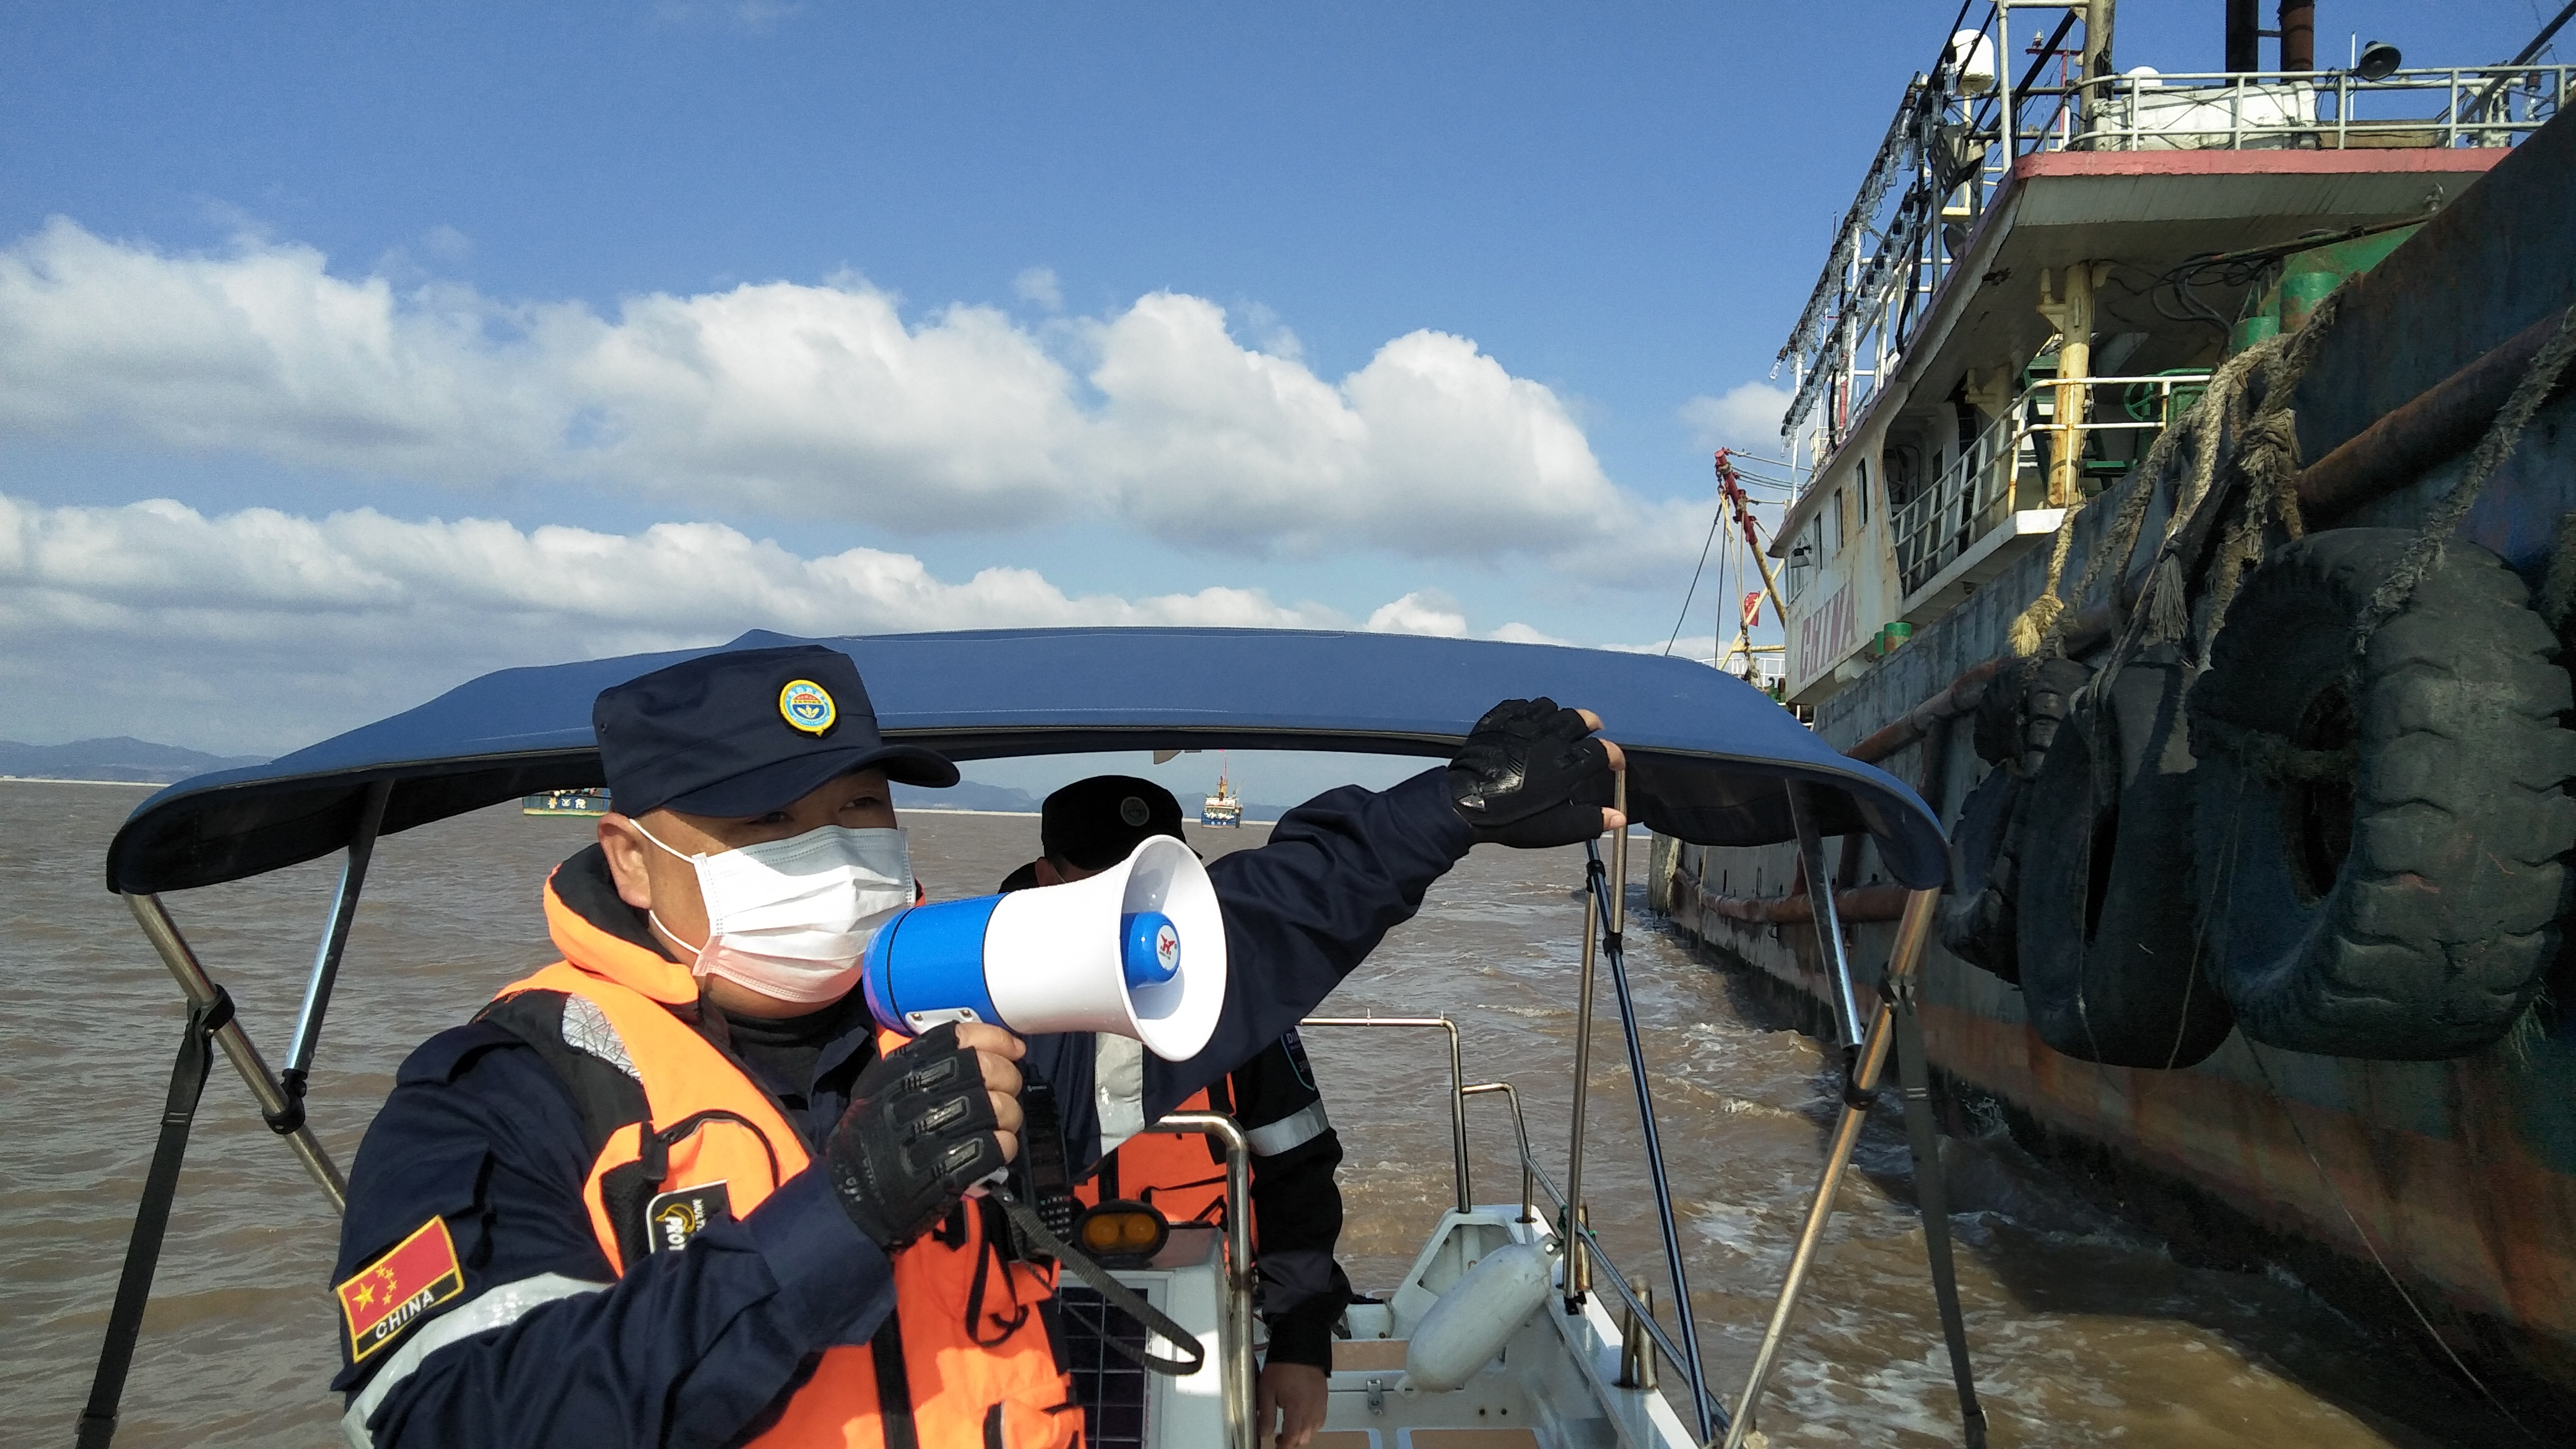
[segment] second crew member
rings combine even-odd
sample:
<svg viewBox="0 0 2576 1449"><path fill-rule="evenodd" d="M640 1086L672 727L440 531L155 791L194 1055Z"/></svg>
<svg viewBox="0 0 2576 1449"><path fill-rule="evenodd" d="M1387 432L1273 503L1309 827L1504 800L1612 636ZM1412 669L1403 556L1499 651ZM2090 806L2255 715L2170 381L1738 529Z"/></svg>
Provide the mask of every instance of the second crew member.
<svg viewBox="0 0 2576 1449"><path fill-rule="evenodd" d="M1222 1112L1235 1118L1251 1145L1251 1203L1267 1350L1258 1383L1257 1419L1263 1442L1299 1449L1322 1427L1326 1415L1333 1329L1352 1291L1334 1253L1344 1217L1335 1174L1343 1154L1294 1026L1250 1059L1194 1094L1174 1110ZM1082 880L1121 863L1144 839L1159 835L1186 841L1181 806L1166 788L1143 778L1107 774L1072 783L1047 796L1041 810L1041 855L1002 883L1002 890ZM1108 1155L1076 1191L1086 1205L1120 1199L1147 1202L1173 1222L1222 1222L1225 1198L1223 1154L1211 1138L1143 1132Z"/></svg>

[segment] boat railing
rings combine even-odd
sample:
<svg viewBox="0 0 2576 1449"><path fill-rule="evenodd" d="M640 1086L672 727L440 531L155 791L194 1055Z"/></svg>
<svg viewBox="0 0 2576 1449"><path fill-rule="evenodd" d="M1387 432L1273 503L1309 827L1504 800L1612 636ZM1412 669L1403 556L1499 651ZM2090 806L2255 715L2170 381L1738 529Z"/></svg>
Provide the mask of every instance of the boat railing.
<svg viewBox="0 0 2576 1449"><path fill-rule="evenodd" d="M1651 1303L1618 1264L1554 1178L1537 1160L1514 1085L1508 1082L1466 1083L1463 1076L1459 1029L1450 1017L1307 1017L1300 1027L1438 1028L1446 1031L1449 1040L1451 1124L1455 1202L1460 1213L1474 1210L1465 1102L1471 1097L1493 1095L1503 1098L1514 1130L1514 1151L1520 1167L1519 1222L1540 1222L1538 1192L1544 1192L1550 1225L1571 1224L1574 1241L1567 1254L1567 1281L1579 1284L1595 1269L1625 1305L1627 1322L1642 1331L1687 1383L1693 1378L1688 1357L1656 1318ZM1708 1393L1704 1406L1717 1425L1727 1422L1721 1401Z"/></svg>
<svg viewBox="0 0 2576 1449"><path fill-rule="evenodd" d="M1308 1017L1299 1024L1306 1027L1356 1027L1442 1030L1446 1033L1450 1084L1449 1098L1453 1161L1454 1199L1458 1212L1473 1210L1472 1170L1468 1154L1465 1108L1466 1088L1463 1070L1459 1031L1454 1021L1444 1015L1424 1017Z"/></svg>
<svg viewBox="0 0 2576 1449"><path fill-rule="evenodd" d="M1250 1152L1248 1139L1233 1117L1218 1112L1175 1112L1142 1129L1148 1132L1204 1135L1223 1148L1225 1182L1225 1247L1223 1311L1219 1340L1224 1421L1229 1449L1259 1449L1261 1439L1256 1407L1257 1378L1253 1350L1253 1298L1256 1279L1252 1240L1249 1190Z"/></svg>
<svg viewBox="0 0 2576 1449"><path fill-rule="evenodd" d="M2059 507L2073 500L2048 498L2049 463L2058 449L2073 449L2085 472L2125 473L2152 445L2153 437L2195 403L2210 374L2202 370L2181 370L2151 375L2039 380L2015 398L1933 482L1893 508L1890 519L1903 599L1910 599L2021 508ZM2054 416L2062 388L2081 387L2090 403L2069 427Z"/></svg>

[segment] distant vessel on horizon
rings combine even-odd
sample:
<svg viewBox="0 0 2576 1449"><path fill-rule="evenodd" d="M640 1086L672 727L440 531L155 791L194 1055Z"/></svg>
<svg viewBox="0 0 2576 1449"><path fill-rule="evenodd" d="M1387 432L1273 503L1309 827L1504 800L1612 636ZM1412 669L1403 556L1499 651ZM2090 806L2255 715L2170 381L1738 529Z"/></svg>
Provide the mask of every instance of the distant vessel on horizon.
<svg viewBox="0 0 2576 1449"><path fill-rule="evenodd" d="M595 817L605 815L612 807L610 791L605 787L530 794L522 798L522 813L531 816L574 816Z"/></svg>
<svg viewBox="0 0 2576 1449"><path fill-rule="evenodd" d="M1204 798L1200 822L1203 826L1240 828L1242 821L1242 804L1232 789L1228 775L1222 769L1215 792Z"/></svg>

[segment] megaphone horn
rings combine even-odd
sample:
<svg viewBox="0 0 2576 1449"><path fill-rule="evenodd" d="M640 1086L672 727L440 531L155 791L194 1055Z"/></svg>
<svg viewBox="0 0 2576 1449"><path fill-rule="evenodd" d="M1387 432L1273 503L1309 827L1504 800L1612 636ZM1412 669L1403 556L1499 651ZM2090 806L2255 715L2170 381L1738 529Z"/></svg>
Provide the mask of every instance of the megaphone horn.
<svg viewBox="0 0 2576 1449"><path fill-rule="evenodd" d="M876 1022L887 1029L914 1036L946 1021L988 1021L1024 1035L1054 1032L1106 1032L1138 1039L1159 1057L1184 1060L1207 1045L1222 1009L1228 968L1224 924L1212 885L1195 853L1177 838L1146 838L1121 865L1079 882L905 908L887 919L870 943L864 959L864 994Z"/></svg>

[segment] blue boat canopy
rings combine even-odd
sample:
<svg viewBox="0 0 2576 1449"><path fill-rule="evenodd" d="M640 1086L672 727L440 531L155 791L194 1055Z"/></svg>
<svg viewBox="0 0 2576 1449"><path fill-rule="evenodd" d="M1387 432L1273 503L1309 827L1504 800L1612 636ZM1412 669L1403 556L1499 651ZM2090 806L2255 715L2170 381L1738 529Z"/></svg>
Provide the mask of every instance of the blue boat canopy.
<svg viewBox="0 0 2576 1449"><path fill-rule="evenodd" d="M860 667L887 737L925 745L960 761L1083 751L1238 748L1448 756L1496 701L1543 695L1595 711L1628 755L1630 816L1657 831L1703 845L1744 846L1794 838L1784 782L1813 782L1824 833L1870 833L1891 876L1916 889L1942 885L1947 856L1939 821L1912 790L1880 770L1836 753L1758 690L1703 663L1602 650L1349 632L1200 629L984 630L806 640L755 630L722 649L820 643L846 651ZM210 773L174 784L145 800L115 836L106 867L110 890L146 894L233 881L320 857L350 844L373 786L390 784L381 830L387 834L534 793L602 784L590 710L601 689L709 650L685 650L493 672L409 710L255 767Z"/></svg>

